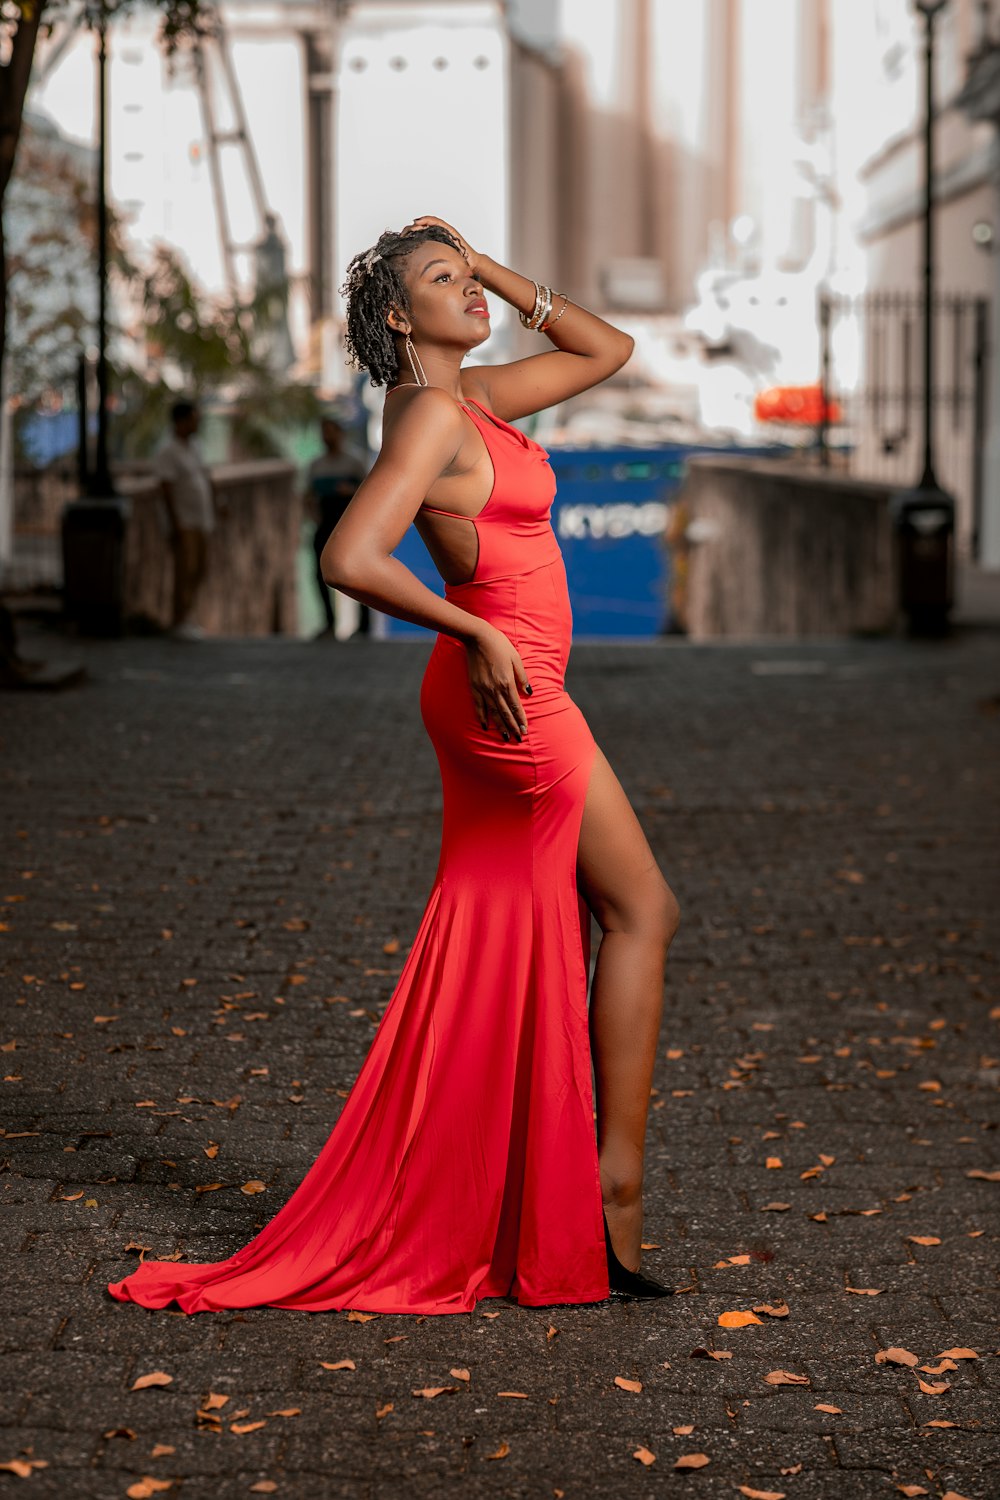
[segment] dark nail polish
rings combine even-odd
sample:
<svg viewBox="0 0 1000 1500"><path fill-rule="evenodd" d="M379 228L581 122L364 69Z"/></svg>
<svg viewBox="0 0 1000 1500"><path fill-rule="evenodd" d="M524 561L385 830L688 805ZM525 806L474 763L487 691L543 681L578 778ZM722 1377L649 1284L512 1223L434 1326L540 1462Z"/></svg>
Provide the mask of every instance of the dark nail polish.
<svg viewBox="0 0 1000 1500"><path fill-rule="evenodd" d="M525 689L527 694L531 695L533 690L530 685L526 685L526 689Z"/></svg>

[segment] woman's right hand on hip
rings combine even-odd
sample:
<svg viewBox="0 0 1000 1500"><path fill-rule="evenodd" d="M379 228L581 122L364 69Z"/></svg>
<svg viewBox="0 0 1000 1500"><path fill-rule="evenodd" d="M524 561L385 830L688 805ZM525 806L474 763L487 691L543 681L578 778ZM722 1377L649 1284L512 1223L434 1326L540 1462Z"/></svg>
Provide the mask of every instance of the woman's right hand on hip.
<svg viewBox="0 0 1000 1500"><path fill-rule="evenodd" d="M483 728L488 729L492 713L504 738L508 740L513 736L522 740L527 732L527 722L520 696L521 689L530 695L531 690L522 659L506 635L498 629L484 624L484 628L466 646L470 683L478 717Z"/></svg>

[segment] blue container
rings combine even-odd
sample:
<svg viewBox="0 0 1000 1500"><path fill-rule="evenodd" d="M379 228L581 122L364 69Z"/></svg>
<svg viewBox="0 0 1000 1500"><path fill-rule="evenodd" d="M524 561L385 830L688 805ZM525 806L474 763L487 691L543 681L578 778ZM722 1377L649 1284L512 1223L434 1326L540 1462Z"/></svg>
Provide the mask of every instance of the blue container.
<svg viewBox="0 0 1000 1500"><path fill-rule="evenodd" d="M689 455L737 452L749 456L780 451L774 445L758 448L676 444L647 448L553 448L549 457L558 485L552 511L552 524L565 556L576 639L641 639L660 635L668 624L669 552L664 540L668 506L684 476ZM394 553L428 587L443 597L442 582L417 531L411 527ZM433 632L393 617L384 617L387 636L425 636Z"/></svg>

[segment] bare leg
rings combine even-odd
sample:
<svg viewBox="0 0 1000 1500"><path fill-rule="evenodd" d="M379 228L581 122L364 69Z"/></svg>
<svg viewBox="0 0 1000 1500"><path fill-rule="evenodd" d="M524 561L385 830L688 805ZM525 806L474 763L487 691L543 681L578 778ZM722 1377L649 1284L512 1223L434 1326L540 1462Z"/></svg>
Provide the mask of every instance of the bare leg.
<svg viewBox="0 0 1000 1500"><path fill-rule="evenodd" d="M679 906L656 862L633 808L601 749L597 750L584 810L578 853L578 876L581 888L602 932L591 991L590 1030L596 1085L597 1133L602 1193L613 1245L620 1262L634 1271L639 1268L642 1233L642 1190L645 1137L651 1084L662 1013L665 960L679 921Z"/></svg>

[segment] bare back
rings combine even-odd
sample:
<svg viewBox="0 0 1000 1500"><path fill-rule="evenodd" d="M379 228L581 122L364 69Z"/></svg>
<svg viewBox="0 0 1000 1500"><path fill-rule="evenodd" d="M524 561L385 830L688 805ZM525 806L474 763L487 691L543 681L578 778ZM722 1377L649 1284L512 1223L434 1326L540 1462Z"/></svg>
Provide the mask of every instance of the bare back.
<svg viewBox="0 0 1000 1500"><path fill-rule="evenodd" d="M454 458L429 488L424 501L414 517L414 524L444 582L452 585L467 582L475 572L479 547L475 521L490 499L495 481L493 462L487 444L472 418L466 412L465 433ZM390 430L395 412L414 398L405 395L401 401L389 401L388 397L409 388L398 387L387 395L383 416L383 431Z"/></svg>

